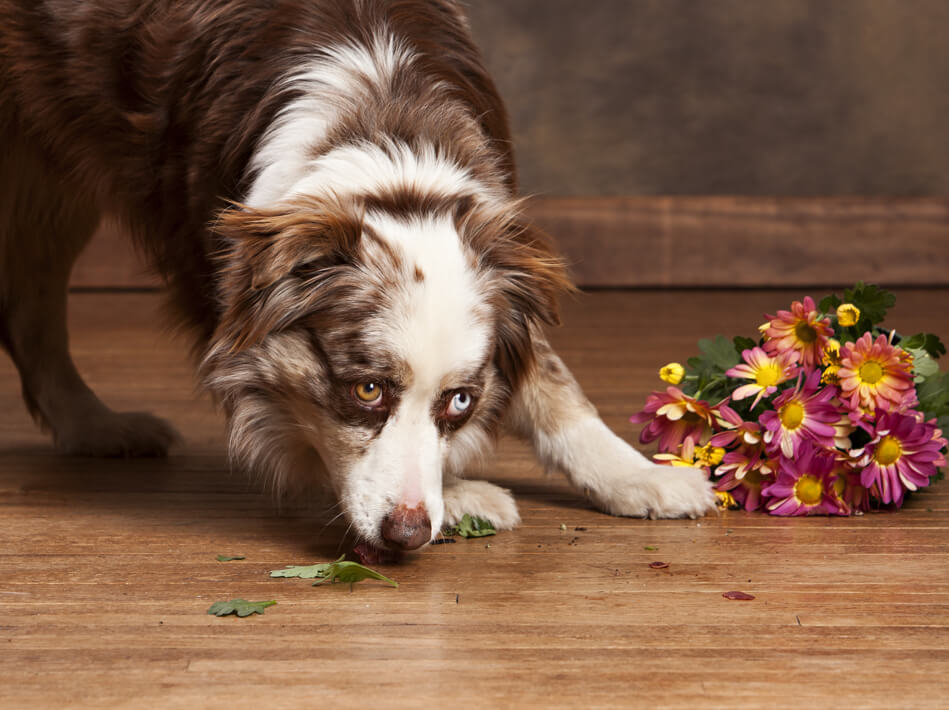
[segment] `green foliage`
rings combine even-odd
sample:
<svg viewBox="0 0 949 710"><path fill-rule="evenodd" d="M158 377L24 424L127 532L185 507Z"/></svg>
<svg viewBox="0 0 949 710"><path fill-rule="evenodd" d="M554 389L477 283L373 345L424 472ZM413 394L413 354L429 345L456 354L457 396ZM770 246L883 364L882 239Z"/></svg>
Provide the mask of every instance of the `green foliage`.
<svg viewBox="0 0 949 710"><path fill-rule="evenodd" d="M929 333L918 333L903 339L900 343L900 346L907 350L923 350L933 359L937 359L942 355L946 354L946 347L936 335Z"/></svg>
<svg viewBox="0 0 949 710"><path fill-rule="evenodd" d="M842 299L835 294L826 297L820 301L819 308L823 313L834 314L838 306L844 303L853 303L860 311L860 317L855 325L847 328L841 328L841 336L844 341L855 339L856 334L871 330L876 325L883 321L888 311L895 303L896 299L894 294L873 284L865 284L861 281L851 288L845 290Z"/></svg>
<svg viewBox="0 0 949 710"><path fill-rule="evenodd" d="M925 379L939 373L939 367L935 360L931 358L927 350L906 348L903 348L913 356L913 366L914 380L918 385Z"/></svg>
<svg viewBox="0 0 949 710"><path fill-rule="evenodd" d="M335 562L330 562L304 566L289 566L283 569L270 571L271 578L297 578L310 579L320 577L326 577L328 571ZM336 562L344 561L346 555L342 555Z"/></svg>
<svg viewBox="0 0 949 710"><path fill-rule="evenodd" d="M698 346L706 361L723 371L731 368L738 364L740 360L740 351L738 351L735 343L722 335L718 335L713 339L702 339L698 341Z"/></svg>
<svg viewBox="0 0 949 710"><path fill-rule="evenodd" d="M355 562L345 561L345 554L336 561L305 566L290 566L284 569L271 571L270 576L275 577L289 578L318 579L314 586L337 581L349 583L354 583L369 579L376 579L387 583L394 587L398 587L398 583L376 571Z"/></svg>
<svg viewBox="0 0 949 710"><path fill-rule="evenodd" d="M917 396L919 400L919 408L924 414L927 419L936 418L940 421L940 428L947 432L949 423L949 372L933 374L917 384Z"/></svg>
<svg viewBox="0 0 949 710"><path fill-rule="evenodd" d="M447 527L441 533L448 537L457 535L466 538L475 538L496 535L497 532L492 523L484 519L473 517L468 514L464 514L462 518L456 526Z"/></svg>
<svg viewBox="0 0 949 710"><path fill-rule="evenodd" d="M244 560L245 558L244 556L236 555L232 556L224 555L217 555L217 561L222 562Z"/></svg>
<svg viewBox="0 0 949 710"><path fill-rule="evenodd" d="M736 352L740 354L745 350L749 350L759 345L755 340L742 336L736 336L733 340Z"/></svg>
<svg viewBox="0 0 949 710"><path fill-rule="evenodd" d="M321 585L329 582L333 583L340 582L353 584L368 579L374 579L382 581L393 587L398 588L398 583L376 571L355 562L339 560L331 563L324 576L313 584L313 586Z"/></svg>
<svg viewBox="0 0 949 710"><path fill-rule="evenodd" d="M250 602L243 599L234 599L229 601L220 601L212 604L207 613L210 615L223 616L235 614L239 617L245 617L255 614L263 614L265 608L278 604L275 600L267 601Z"/></svg>

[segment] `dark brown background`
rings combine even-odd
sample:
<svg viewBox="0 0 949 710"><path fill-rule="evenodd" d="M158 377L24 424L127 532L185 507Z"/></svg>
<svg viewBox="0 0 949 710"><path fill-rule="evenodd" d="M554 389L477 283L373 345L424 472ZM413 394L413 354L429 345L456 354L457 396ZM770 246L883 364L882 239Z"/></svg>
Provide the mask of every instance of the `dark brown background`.
<svg viewBox="0 0 949 710"><path fill-rule="evenodd" d="M949 3L945 0L469 0L472 28L511 112L523 186L527 192L554 195L949 195Z"/></svg>
<svg viewBox="0 0 949 710"><path fill-rule="evenodd" d="M529 215L556 238L579 285L599 287L702 286L842 286L860 279L890 285L940 285L949 281L949 0L472 0L467 4L473 31L510 110L523 192L543 196L530 202ZM104 229L75 267L73 285L89 287L124 287L154 284L115 229Z"/></svg>

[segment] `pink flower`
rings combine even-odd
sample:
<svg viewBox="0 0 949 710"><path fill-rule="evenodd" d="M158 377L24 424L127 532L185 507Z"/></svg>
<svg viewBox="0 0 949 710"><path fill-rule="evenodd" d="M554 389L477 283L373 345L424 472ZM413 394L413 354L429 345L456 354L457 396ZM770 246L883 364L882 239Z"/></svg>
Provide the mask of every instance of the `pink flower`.
<svg viewBox="0 0 949 710"><path fill-rule="evenodd" d="M839 421L838 409L830 402L836 394L836 388L830 385L820 388L820 370L813 370L804 381L800 376L797 385L793 390L787 390L773 401L774 410L765 411L758 420L765 429L763 437L772 455L778 450L787 458L793 457L802 442L809 440L827 448L834 448L837 431L835 426Z"/></svg>
<svg viewBox="0 0 949 710"><path fill-rule="evenodd" d="M852 458L844 454L842 460L839 455L835 472L837 476L833 487L839 506L848 515L855 511L864 512L870 510L870 491L860 482L860 472Z"/></svg>
<svg viewBox="0 0 949 710"><path fill-rule="evenodd" d="M632 423L649 422L640 435L640 442L645 444L659 439L658 448L660 452L674 453L686 439L692 440L693 444L697 443L705 431L713 426L713 411L709 404L684 394L679 388L669 386L665 393L653 392L648 398L642 411L629 418Z"/></svg>
<svg viewBox="0 0 949 710"><path fill-rule="evenodd" d="M909 414L888 412L882 414L877 421L874 439L862 449L852 451L851 455L858 458L862 470L860 479L863 486L872 490L883 503L901 505L906 491L914 491L929 484L930 478L937 473L937 467L946 461L940 450L946 446L946 440L936 434L935 420L924 422Z"/></svg>
<svg viewBox="0 0 949 710"><path fill-rule="evenodd" d="M750 512L759 509L762 486L773 482L773 463L765 457L763 449L759 446L742 445L738 449L726 453L715 473L723 477L714 485L717 490L730 492L737 502L746 510Z"/></svg>
<svg viewBox="0 0 949 710"><path fill-rule="evenodd" d="M761 440L761 430L758 423L745 421L732 409L725 404L721 404L717 409L719 414L718 425L724 429L711 437L710 444L719 447L728 447L737 443L743 443L749 445L757 445Z"/></svg>
<svg viewBox="0 0 949 710"><path fill-rule="evenodd" d="M841 366L837 372L843 399L849 399L851 409L871 412L878 408L885 411L906 409L916 404L916 395L913 383L912 363L906 352L890 343L885 335L880 334L874 342L871 333L867 332L856 341L841 346Z"/></svg>
<svg viewBox="0 0 949 710"><path fill-rule="evenodd" d="M742 356L745 362L727 370L725 374L729 377L753 380L753 383L738 387L732 395L732 400L740 400L750 396L756 395L752 408L757 405L762 398L774 393L778 385L793 378L797 370L795 364L796 354L792 352L783 352L772 357L759 347L743 350Z"/></svg>
<svg viewBox="0 0 949 710"><path fill-rule="evenodd" d="M819 319L815 303L811 297L805 297L803 303L798 301L792 302L791 311L778 311L777 316L765 315L770 320L759 328L767 340L764 345L765 352L775 355L786 352L794 354L795 360L809 370L820 364L829 338L834 334L829 318Z"/></svg>
<svg viewBox="0 0 949 710"><path fill-rule="evenodd" d="M794 516L816 514L846 514L839 503L834 489L835 479L834 471L835 463L834 456L819 450L810 442L800 447L796 457L792 459L781 457L776 481L762 490L762 495L767 499L766 506L770 514L782 516Z"/></svg>

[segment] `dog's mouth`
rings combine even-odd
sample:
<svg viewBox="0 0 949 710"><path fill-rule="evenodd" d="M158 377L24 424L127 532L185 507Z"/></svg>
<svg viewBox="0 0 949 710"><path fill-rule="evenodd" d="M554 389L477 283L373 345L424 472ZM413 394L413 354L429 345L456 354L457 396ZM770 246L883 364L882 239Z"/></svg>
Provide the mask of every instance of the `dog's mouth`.
<svg viewBox="0 0 949 710"><path fill-rule="evenodd" d="M393 564L401 562L404 557L404 552L401 550L395 550L379 547L369 542L363 542L358 544L353 548L353 552L361 564L368 566L373 566L383 564Z"/></svg>
<svg viewBox="0 0 949 710"><path fill-rule="evenodd" d="M405 552L421 548L432 540L432 524L424 503L420 503L410 508L407 504L399 504L383 518L380 528L381 543L376 543L365 540L357 544L352 550L364 565L395 563L402 560Z"/></svg>

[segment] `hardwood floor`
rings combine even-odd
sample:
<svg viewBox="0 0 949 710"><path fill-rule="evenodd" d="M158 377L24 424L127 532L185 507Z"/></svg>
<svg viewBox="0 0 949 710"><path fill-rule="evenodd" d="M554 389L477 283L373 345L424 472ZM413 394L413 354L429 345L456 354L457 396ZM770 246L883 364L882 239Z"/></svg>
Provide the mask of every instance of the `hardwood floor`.
<svg viewBox="0 0 949 710"><path fill-rule="evenodd" d="M105 401L118 409L147 408L173 421L186 440L167 461L80 460L57 455L25 414L13 365L0 359L0 708L221 708L378 707L593 708L597 707L730 708L742 707L945 708L949 695L949 483L943 481L911 498L903 511L852 518L781 519L732 511L700 520L648 521L607 517L588 508L559 478L546 480L523 448L508 441L480 474L515 490L525 523L515 531L426 549L401 565L379 568L400 582L398 590L375 583L313 587L305 580L268 578L269 569L335 559L343 550L344 525L323 523L317 506L286 500L279 512L267 492L228 470L223 454L222 422L205 397L195 395L185 344L162 335L154 294L78 294L72 297L73 346L78 366ZM637 431L626 420L660 384L655 373L667 360L688 358L698 338L721 332L752 334L762 316L805 294L783 291L647 291L589 293L565 304L564 325L552 338L610 426L632 441ZM889 324L905 332L926 328L949 340L949 290L901 290ZM278 601L263 616L215 618L205 612L213 601L235 598ZM754 601L730 601L721 595L735 589L755 595ZM241 561L217 562L217 554L244 555Z"/></svg>

